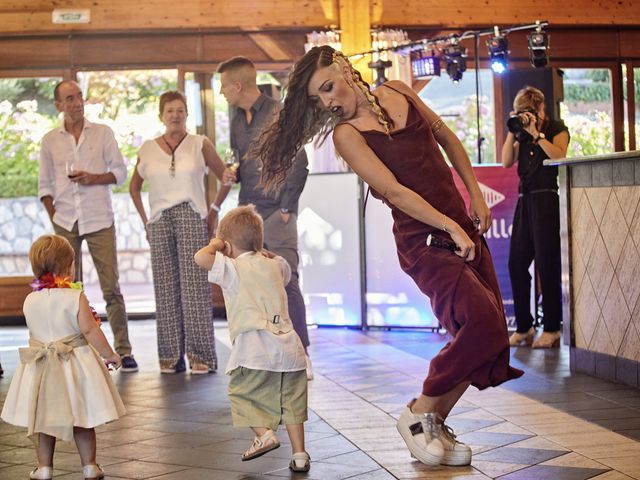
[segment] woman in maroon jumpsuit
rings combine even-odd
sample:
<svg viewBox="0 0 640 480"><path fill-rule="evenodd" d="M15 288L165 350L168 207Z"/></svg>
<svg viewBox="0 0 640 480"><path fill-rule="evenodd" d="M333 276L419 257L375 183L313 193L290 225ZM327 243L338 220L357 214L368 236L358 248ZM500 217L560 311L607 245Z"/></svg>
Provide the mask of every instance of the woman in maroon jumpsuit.
<svg viewBox="0 0 640 480"><path fill-rule="evenodd" d="M263 163L263 179L269 188L278 188L289 171L297 150L319 133L321 139L332 131L337 152L371 188L374 196L383 200L391 209L394 221L393 230L401 267L430 299L436 316L453 338L432 360L421 394L409 404L399 419L397 427L413 456L428 465L468 465L471 460L471 449L457 440L444 420L470 384L482 389L522 376L522 371L510 367L508 336L501 297L491 257L482 235L491 225L491 215L479 188L468 158L459 140L407 85L397 81L387 82L372 95L366 83L343 55L327 46L313 48L297 62L290 76L283 108L277 121L263 135L255 148ZM442 147L467 188L471 200L468 213L438 145ZM455 252L425 245L429 234L454 242L457 247Z"/></svg>

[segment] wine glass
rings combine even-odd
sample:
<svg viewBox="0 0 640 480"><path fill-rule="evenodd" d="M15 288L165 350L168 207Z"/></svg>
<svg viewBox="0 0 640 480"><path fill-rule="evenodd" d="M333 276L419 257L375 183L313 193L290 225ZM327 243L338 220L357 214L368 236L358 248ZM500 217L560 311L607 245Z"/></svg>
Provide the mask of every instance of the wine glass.
<svg viewBox="0 0 640 480"><path fill-rule="evenodd" d="M74 158L70 158L66 161L65 165L65 169L66 175L69 179L72 179L77 173L76 174L75 163Z"/></svg>
<svg viewBox="0 0 640 480"><path fill-rule="evenodd" d="M235 173L239 166L239 161L238 156L234 150L230 148L226 148L224 155L224 162L226 167L231 170ZM232 185L232 183L227 183L224 185L228 186Z"/></svg>

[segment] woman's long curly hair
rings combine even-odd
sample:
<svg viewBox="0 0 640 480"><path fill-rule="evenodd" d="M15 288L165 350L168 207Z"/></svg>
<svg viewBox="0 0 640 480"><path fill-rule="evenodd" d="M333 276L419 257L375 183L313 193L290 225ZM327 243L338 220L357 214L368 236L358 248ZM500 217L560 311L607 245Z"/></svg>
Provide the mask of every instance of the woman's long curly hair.
<svg viewBox="0 0 640 480"><path fill-rule="evenodd" d="M369 100L387 131L392 122L387 113L379 104L376 97L370 93L370 86L362 78L358 70L354 69L346 57L328 45L313 48L297 61L290 75L283 106L277 118L261 135L258 140L252 147L252 152L262 161L262 183L267 191L278 191L282 186L299 150L317 136L316 144L322 144L341 119L308 98L308 85L313 74L319 69L329 66L338 59L350 68L353 81Z"/></svg>
<svg viewBox="0 0 640 480"><path fill-rule="evenodd" d="M317 104L309 99L308 92L308 84L313 74L320 68L327 67L333 63L335 51L332 47L326 46L313 48L297 61L289 77L284 104L277 118L260 136L257 142L253 146L253 151L262 163L262 182L268 191L277 191L282 186L298 151L315 136L320 133L319 141L324 141L335 125L335 119L329 111L323 109Z"/></svg>

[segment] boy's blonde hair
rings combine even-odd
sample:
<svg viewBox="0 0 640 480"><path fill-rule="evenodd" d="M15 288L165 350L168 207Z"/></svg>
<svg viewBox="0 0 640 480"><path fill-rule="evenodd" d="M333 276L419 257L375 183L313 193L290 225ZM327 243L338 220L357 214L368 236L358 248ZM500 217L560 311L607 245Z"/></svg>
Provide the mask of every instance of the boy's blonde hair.
<svg viewBox="0 0 640 480"><path fill-rule="evenodd" d="M29 258L34 275L38 278L47 273L62 275L67 273L75 258L75 253L71 245L68 240L61 236L53 234L40 236L32 245L29 252Z"/></svg>
<svg viewBox="0 0 640 480"><path fill-rule="evenodd" d="M516 95L513 106L515 111L525 111L531 109L538 110L539 106L545 102L545 98L542 91L532 86L524 86Z"/></svg>
<svg viewBox="0 0 640 480"><path fill-rule="evenodd" d="M218 226L217 233L218 238L232 243L242 250L260 252L263 247L263 222L262 218L257 212L254 205L241 206L233 209L222 218Z"/></svg>

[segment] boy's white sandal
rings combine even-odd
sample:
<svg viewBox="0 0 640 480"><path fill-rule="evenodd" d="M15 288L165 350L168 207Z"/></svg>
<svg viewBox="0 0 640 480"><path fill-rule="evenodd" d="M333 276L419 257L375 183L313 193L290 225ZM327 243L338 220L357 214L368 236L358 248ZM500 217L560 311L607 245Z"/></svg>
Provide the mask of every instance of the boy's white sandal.
<svg viewBox="0 0 640 480"><path fill-rule="evenodd" d="M310 455L306 452L298 452L293 454L289 466L290 470L294 472L308 472L310 469Z"/></svg>
<svg viewBox="0 0 640 480"><path fill-rule="evenodd" d="M262 435L255 437L252 446L242 455L242 461L248 461L259 457L275 449L279 448L280 444L273 430L269 429Z"/></svg>
<svg viewBox="0 0 640 480"><path fill-rule="evenodd" d="M104 479L104 472L103 468L99 465L95 464L88 465L83 465L83 473L85 480L100 480Z"/></svg>
<svg viewBox="0 0 640 480"><path fill-rule="evenodd" d="M30 472L29 477L32 480L51 480L53 476L53 468L48 466L44 466L40 467L35 467L33 471Z"/></svg>

